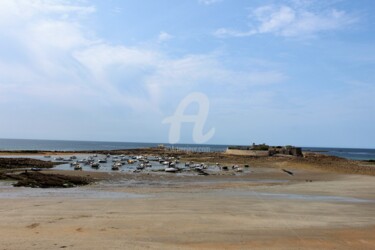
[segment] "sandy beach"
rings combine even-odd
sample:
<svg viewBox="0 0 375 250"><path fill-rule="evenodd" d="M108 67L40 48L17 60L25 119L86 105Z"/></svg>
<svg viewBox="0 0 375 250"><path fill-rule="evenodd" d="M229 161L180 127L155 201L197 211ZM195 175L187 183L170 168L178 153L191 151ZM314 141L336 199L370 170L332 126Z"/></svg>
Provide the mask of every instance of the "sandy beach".
<svg viewBox="0 0 375 250"><path fill-rule="evenodd" d="M375 177L368 175L345 174L314 168L306 162L299 167L297 163L282 160L252 159L259 162L242 173L229 173L205 176L156 173L104 173L81 171L43 170L44 173L62 173L66 175L81 175L94 177L97 181L87 186L65 189L39 189L11 187L9 180L1 182L0 193L0 221L1 249L201 249L375 249ZM293 177L280 170L285 167L294 172Z"/></svg>

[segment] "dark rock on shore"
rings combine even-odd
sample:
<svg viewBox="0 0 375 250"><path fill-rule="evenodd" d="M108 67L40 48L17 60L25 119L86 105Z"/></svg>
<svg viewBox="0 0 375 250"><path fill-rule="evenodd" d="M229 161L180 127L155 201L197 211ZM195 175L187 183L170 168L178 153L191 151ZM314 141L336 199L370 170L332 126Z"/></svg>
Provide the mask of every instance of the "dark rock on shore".
<svg viewBox="0 0 375 250"><path fill-rule="evenodd" d="M282 171L292 176L294 175L294 173L285 169L282 169Z"/></svg>
<svg viewBox="0 0 375 250"><path fill-rule="evenodd" d="M35 167L42 168L50 168L62 163L52 162L46 161L28 158L0 158L0 169L7 169L26 168L31 168Z"/></svg>
<svg viewBox="0 0 375 250"><path fill-rule="evenodd" d="M47 174L36 172L25 171L19 174L6 174L9 179L17 180L19 181L13 185L17 187L23 186L25 187L42 188L66 188L90 184L93 180L89 178L85 177L75 176L69 176L57 174Z"/></svg>

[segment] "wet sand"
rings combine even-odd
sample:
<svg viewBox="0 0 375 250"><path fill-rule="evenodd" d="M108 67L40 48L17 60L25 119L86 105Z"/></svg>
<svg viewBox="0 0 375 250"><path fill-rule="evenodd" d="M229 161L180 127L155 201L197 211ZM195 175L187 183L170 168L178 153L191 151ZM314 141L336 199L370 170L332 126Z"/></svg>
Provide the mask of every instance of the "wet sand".
<svg viewBox="0 0 375 250"><path fill-rule="evenodd" d="M243 173L221 172L207 176L188 174L107 172L69 171L49 169L41 172L89 177L97 181L87 186L67 189L36 189L11 187L10 182L0 182L0 249L213 249L375 249L375 177L370 175L344 174L320 167L313 167L318 163L292 159L250 159L252 166ZM283 167L293 172L293 177L282 171ZM234 160L225 157L222 161Z"/></svg>

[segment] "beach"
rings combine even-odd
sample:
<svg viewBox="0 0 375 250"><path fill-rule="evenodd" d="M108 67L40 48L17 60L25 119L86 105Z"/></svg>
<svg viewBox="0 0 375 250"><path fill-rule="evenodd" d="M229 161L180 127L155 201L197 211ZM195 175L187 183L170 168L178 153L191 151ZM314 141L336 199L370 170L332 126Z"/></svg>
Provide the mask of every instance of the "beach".
<svg viewBox="0 0 375 250"><path fill-rule="evenodd" d="M3 181L0 190L0 221L1 249L152 249L375 249L375 178L365 165L362 172L357 170L362 163L352 165L351 161L327 158L302 159L277 157L257 158L246 158L204 153L190 155L181 153L181 159L199 159L203 162L221 159L222 164L227 161L238 164L248 162L250 166L241 173L231 171L214 171L208 176L199 175L192 173L182 174L154 172L137 173L121 172L99 172L46 169L43 173L91 177L97 181L88 185L64 189L16 188L11 186L10 181ZM337 170L336 163L347 167L345 171ZM332 163L326 170L324 167L328 160ZM286 173L283 169L290 171L293 175Z"/></svg>
<svg viewBox="0 0 375 250"><path fill-rule="evenodd" d="M190 0L181 1L89 0L0 0L0 250L121 250L125 249L196 250L254 249L259 250L375 250L375 13L375 0L274 0L270 1Z"/></svg>

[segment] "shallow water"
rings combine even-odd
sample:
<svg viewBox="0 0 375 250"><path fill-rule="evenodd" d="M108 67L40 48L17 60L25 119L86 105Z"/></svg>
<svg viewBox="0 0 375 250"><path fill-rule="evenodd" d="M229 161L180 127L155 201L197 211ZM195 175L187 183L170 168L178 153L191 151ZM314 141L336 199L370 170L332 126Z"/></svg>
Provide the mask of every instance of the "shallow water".
<svg viewBox="0 0 375 250"><path fill-rule="evenodd" d="M49 159L41 155L6 155L0 157L9 158L29 158L47 161L58 162L66 162L65 164L61 164L54 167L52 169L61 170L74 170L70 163L82 160L87 158L93 154L82 154L60 155L55 155L51 154ZM136 162L132 164L127 164L121 166L119 170L112 170L112 164L118 160L112 157L107 158L107 163L100 163L100 169L94 169L89 165L85 165L81 162L80 165L82 167L82 171L99 172L121 172L130 173L137 169L139 162ZM166 167L166 165L160 164L159 161L153 160L149 160L150 164L152 164L152 167L149 167L142 170L143 173L160 172L165 173L163 171ZM182 173L173 173L176 175L186 175L190 173L190 168L186 168L184 163L180 163L175 166L183 170ZM209 173L221 171L218 167L214 166L209 166L205 171L209 172ZM100 155L100 154L94 157L95 163L100 159L106 158L105 155ZM56 157L63 157L66 161L60 160L55 160ZM67 161L71 157L76 155L77 159ZM126 156L124 157L130 159L130 156ZM249 172L245 168L244 172Z"/></svg>
<svg viewBox="0 0 375 250"><path fill-rule="evenodd" d="M225 193L226 195L245 196L253 197L257 198L261 200L269 199L288 200L314 201L329 202L333 202L354 203L375 203L375 200L362 199L358 198L350 197L339 196L317 195L298 194L286 193L269 193L265 192L247 191L240 191L226 190L224 191L220 191Z"/></svg>
<svg viewBox="0 0 375 250"><path fill-rule="evenodd" d="M10 199L25 198L48 197L73 198L82 199L121 199L142 198L149 197L149 195L143 195L130 193L120 192L115 192L97 189L89 189L86 187L69 188L65 189L59 188L51 188L45 189L37 188L17 187L13 187L10 182L0 182L0 199Z"/></svg>

